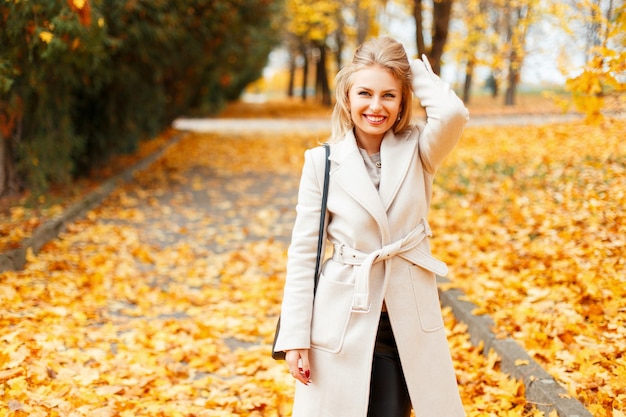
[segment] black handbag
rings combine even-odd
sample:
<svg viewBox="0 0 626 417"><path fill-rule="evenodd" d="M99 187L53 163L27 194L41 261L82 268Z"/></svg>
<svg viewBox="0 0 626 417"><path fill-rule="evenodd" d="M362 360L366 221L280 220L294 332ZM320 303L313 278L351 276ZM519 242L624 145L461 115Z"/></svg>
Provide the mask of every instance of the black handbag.
<svg viewBox="0 0 626 417"><path fill-rule="evenodd" d="M314 278L314 295L317 290L318 278L322 254L321 254L323 243L325 219L327 203L330 163L329 157L330 151L330 146L325 143L324 145L326 157L325 162L325 166L324 181L322 197L320 220L316 264ZM274 340L272 346L272 358L276 360L285 360L285 351L275 351L275 346L280 328L280 316L277 322Z"/></svg>

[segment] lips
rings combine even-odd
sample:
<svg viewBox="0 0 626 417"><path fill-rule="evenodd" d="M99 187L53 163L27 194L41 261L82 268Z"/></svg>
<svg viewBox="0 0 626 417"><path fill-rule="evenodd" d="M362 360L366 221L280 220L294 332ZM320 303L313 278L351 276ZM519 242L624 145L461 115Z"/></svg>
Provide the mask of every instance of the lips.
<svg viewBox="0 0 626 417"><path fill-rule="evenodd" d="M382 124L386 119L386 117L385 116L373 115L367 115L367 114L363 116L372 124Z"/></svg>

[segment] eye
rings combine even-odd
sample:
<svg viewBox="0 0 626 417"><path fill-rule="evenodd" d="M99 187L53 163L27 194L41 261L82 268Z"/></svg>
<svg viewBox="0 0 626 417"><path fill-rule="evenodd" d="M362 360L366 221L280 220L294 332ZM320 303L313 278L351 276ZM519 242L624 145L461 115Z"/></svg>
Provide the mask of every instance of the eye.
<svg viewBox="0 0 626 417"><path fill-rule="evenodd" d="M385 97L390 98L395 98L396 96L395 94L391 93L387 93L386 95L385 93Z"/></svg>
<svg viewBox="0 0 626 417"><path fill-rule="evenodd" d="M368 93L370 92L365 91L362 91L358 92L358 95L367 96L371 95Z"/></svg>

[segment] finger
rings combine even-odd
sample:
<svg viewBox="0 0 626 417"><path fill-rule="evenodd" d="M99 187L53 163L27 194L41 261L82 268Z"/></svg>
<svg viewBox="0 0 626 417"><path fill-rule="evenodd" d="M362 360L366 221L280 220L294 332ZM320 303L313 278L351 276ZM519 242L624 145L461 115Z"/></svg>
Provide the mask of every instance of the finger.
<svg viewBox="0 0 626 417"><path fill-rule="evenodd" d="M430 74L435 75L435 74L429 61L428 57L424 54L422 54L422 60L427 70Z"/></svg>
<svg viewBox="0 0 626 417"><path fill-rule="evenodd" d="M429 75L424 63L421 59L416 59L411 62L411 69L413 77L419 77Z"/></svg>
<svg viewBox="0 0 626 417"><path fill-rule="evenodd" d="M292 350L286 352L286 360L290 374L296 379L306 385L310 382L310 372L308 366L308 350ZM307 370L305 371L301 365L306 361Z"/></svg>
<svg viewBox="0 0 626 417"><path fill-rule="evenodd" d="M310 381L311 374L310 371L310 367L308 351L304 351L301 357L301 368L300 370L307 380L309 383Z"/></svg>
<svg viewBox="0 0 626 417"><path fill-rule="evenodd" d="M297 380L306 385L311 381L309 379L306 375L302 368L298 368L297 371L291 371L291 375Z"/></svg>

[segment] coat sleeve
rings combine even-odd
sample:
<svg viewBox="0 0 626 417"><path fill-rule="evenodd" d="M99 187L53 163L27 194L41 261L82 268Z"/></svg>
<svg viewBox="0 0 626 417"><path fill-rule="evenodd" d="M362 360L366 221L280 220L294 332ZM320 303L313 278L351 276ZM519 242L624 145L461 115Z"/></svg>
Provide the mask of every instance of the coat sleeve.
<svg viewBox="0 0 626 417"><path fill-rule="evenodd" d="M296 217L292 233L291 243L288 252L286 277L281 310L280 329L274 350L281 351L302 348L310 348L310 335L314 293L314 275L316 260L323 185L324 159L324 151L322 146L305 152L303 169L298 192L298 201L296 207Z"/></svg>
<svg viewBox="0 0 626 417"><path fill-rule="evenodd" d="M412 83L414 94L425 108L427 117L426 125L421 134L419 141L420 157L425 169L433 175L443 160L451 151L459 140L464 127L469 118L469 113L462 102L450 87L439 78L432 70L425 56L422 60L416 59L411 63L411 67L413 76Z"/></svg>

